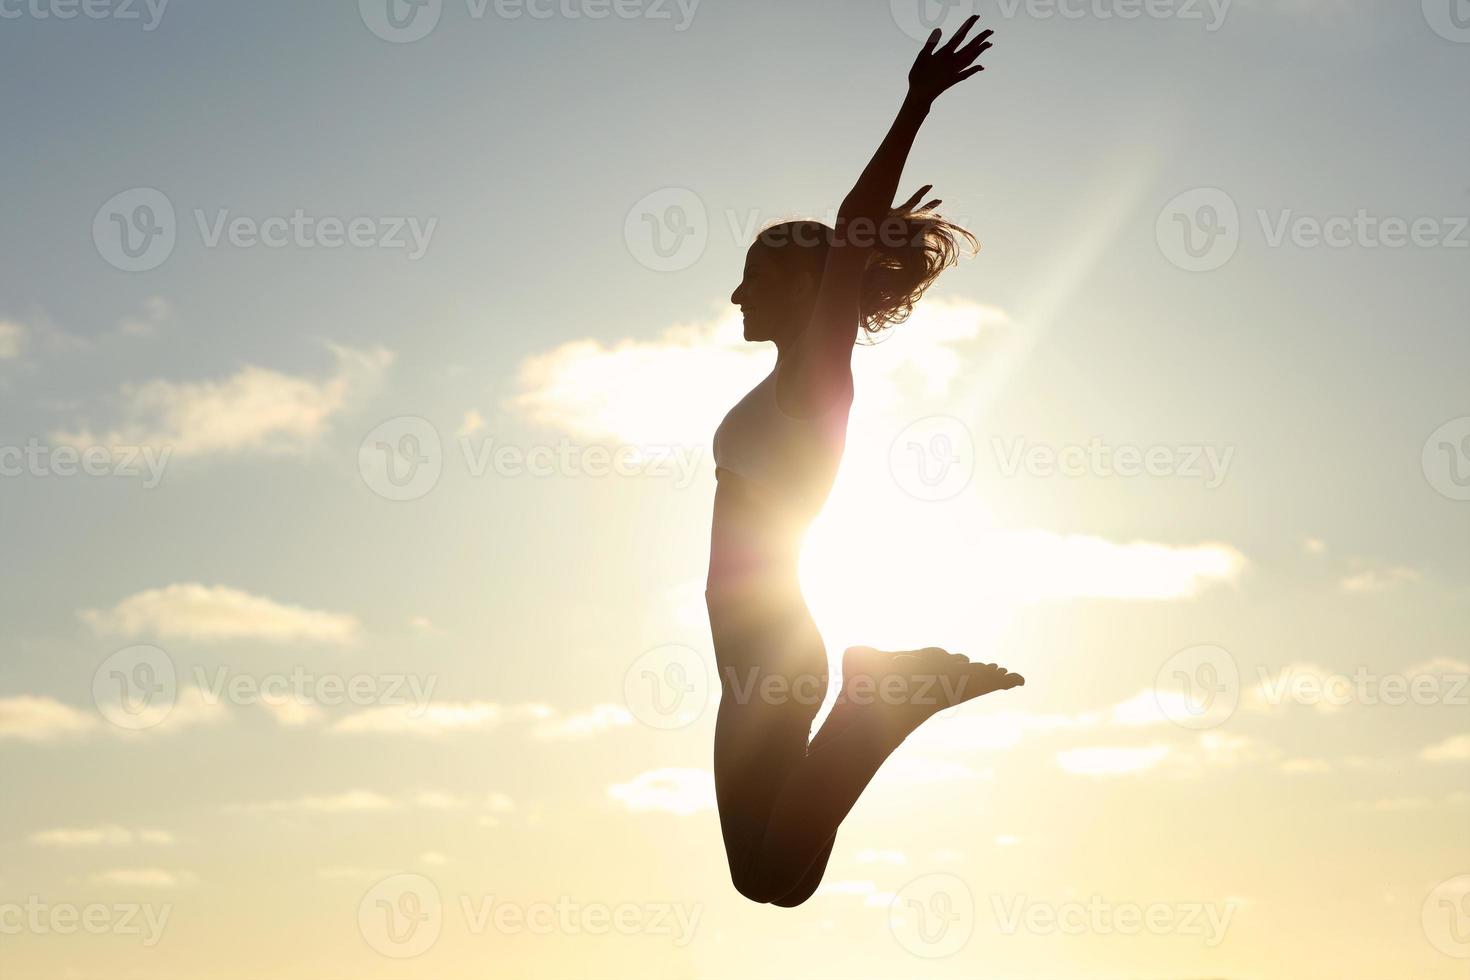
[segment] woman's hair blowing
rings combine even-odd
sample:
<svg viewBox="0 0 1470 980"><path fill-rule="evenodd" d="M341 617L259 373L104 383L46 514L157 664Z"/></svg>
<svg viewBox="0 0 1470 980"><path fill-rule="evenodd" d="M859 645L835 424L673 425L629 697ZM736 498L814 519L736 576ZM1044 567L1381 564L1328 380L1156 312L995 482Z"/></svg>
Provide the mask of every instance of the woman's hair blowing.
<svg viewBox="0 0 1470 980"><path fill-rule="evenodd" d="M892 212L879 223L854 221L844 226L843 240L833 228L815 220L784 221L762 231L757 241L791 255L793 245L818 281L831 247L870 246L871 250L860 284L861 327L868 339L907 319L922 296L944 270L957 263L961 250L978 251L978 242L970 232L931 211L920 210L906 213Z"/></svg>

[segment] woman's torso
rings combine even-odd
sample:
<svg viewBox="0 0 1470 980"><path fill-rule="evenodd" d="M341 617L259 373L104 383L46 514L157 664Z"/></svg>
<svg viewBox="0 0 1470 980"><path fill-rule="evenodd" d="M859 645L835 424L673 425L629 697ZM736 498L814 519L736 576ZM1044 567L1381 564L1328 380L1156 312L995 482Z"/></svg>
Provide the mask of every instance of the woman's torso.
<svg viewBox="0 0 1470 980"><path fill-rule="evenodd" d="M736 596L790 591L796 587L797 562L802 536L830 492L844 448L849 404L845 401L812 418L796 418L784 413L777 401L778 369L754 388L729 411L715 434L714 451L718 479L713 516L709 584L711 595Z"/></svg>

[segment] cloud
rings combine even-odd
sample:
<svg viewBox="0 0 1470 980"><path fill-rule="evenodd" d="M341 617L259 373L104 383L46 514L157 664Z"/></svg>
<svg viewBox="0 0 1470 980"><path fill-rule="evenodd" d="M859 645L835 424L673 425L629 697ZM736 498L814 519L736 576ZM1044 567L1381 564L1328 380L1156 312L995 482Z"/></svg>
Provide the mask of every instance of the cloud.
<svg viewBox="0 0 1470 980"><path fill-rule="evenodd" d="M473 436L483 430L486 426L486 422L479 410L471 409L465 412L460 426L457 432L458 436L464 438Z"/></svg>
<svg viewBox="0 0 1470 980"><path fill-rule="evenodd" d="M251 452L299 455L312 449L327 431L334 417L377 387L395 355L381 347L363 351L331 345L336 370L321 377L294 375L250 365L223 379L194 382L155 381L123 387L119 397L119 423L100 433L85 424L74 430L52 433L54 443L79 447L102 446L143 446L167 448L175 457Z"/></svg>
<svg viewBox="0 0 1470 980"><path fill-rule="evenodd" d="M123 336L144 339L150 339L157 336L161 327L172 318L173 312L171 304L162 296L151 296L145 301L142 313L138 315L125 317L118 323L118 330Z"/></svg>
<svg viewBox="0 0 1470 980"><path fill-rule="evenodd" d="M21 324L7 320L0 320L0 361L7 360L13 360L19 357L27 336L27 331Z"/></svg>
<svg viewBox="0 0 1470 980"><path fill-rule="evenodd" d="M352 642L358 634L358 621L351 615L317 611L280 603L230 587L185 583L143 591L122 600L109 610L84 610L80 617L98 633L135 637L149 635L160 638L213 641L251 639L274 643L309 642L340 645Z"/></svg>
<svg viewBox="0 0 1470 980"><path fill-rule="evenodd" d="M676 325L651 342L628 339L609 345L593 339L576 340L525 360L518 371L518 391L510 407L534 423L585 439L614 439L627 444L647 446L706 446L724 413L772 369L772 351L744 342L739 315L732 312L708 323ZM865 401L891 406L905 389L929 397L944 393L963 373L966 351L1014 327L1008 316L998 309L974 304L931 301L916 311L910 321L883 344L880 357L861 351L854 367Z"/></svg>
<svg viewBox="0 0 1470 980"><path fill-rule="evenodd" d="M1319 758L1291 758L1283 761L1279 767L1279 771L1285 774L1319 774L1333 771L1334 766L1326 760Z"/></svg>
<svg viewBox="0 0 1470 980"><path fill-rule="evenodd" d="M1412 568L1401 566L1394 566L1380 569L1368 569L1342 579L1340 585L1343 591L1358 593L1385 591L1405 583L1416 582L1422 580L1422 573Z"/></svg>
<svg viewBox="0 0 1470 980"><path fill-rule="evenodd" d="M464 799L441 791L427 790L419 792L412 797L412 804L420 809L443 810L461 809L468 805Z"/></svg>
<svg viewBox="0 0 1470 980"><path fill-rule="evenodd" d="M346 734L389 734L434 738L487 731L509 724L530 724L532 737L548 740L580 739L633 725L632 713L620 705L600 704L582 712L563 715L556 709L544 704L526 704L507 706L483 701L438 702L425 706L413 704L370 708L342 718L331 727L333 731Z"/></svg>
<svg viewBox="0 0 1470 980"><path fill-rule="evenodd" d="M86 828L59 828L35 832L27 839L36 846L63 849L109 846L126 846L134 844L165 845L173 843L173 836L168 832L150 829L136 831L116 825L103 825Z"/></svg>
<svg viewBox="0 0 1470 980"><path fill-rule="evenodd" d="M934 621L935 611L947 609L957 630L974 621L976 595L998 604L1075 599L1186 600L1215 585L1236 583L1248 564L1244 555L1224 542L1116 542L1093 536L991 527L979 506L948 507L915 500L900 486L889 457L896 437L907 423L948 412L977 427L984 419L985 407L1024 358L1035 331L998 309L971 303L929 302L877 349L858 349L853 360L859 395L853 406L844 462L832 495L807 540L803 585L818 621L842 624L844 642L899 643L889 609L925 610L920 618L942 633L950 624ZM771 369L771 351L744 343L738 317L729 314L711 323L675 326L653 340L626 340L610 345L591 339L573 341L522 362L511 408L532 422L581 439L609 439L636 446L707 447L723 414ZM930 567L936 574L887 584L889 589L910 589L882 604L866 603L872 567Z"/></svg>
<svg viewBox="0 0 1470 980"><path fill-rule="evenodd" d="M326 715L320 706L293 693L261 692L260 704L281 726L298 728L320 723Z"/></svg>
<svg viewBox="0 0 1470 980"><path fill-rule="evenodd" d="M1408 812L1426 809L1432 805L1432 801L1425 797L1397 797L1381 799L1368 803L1360 803L1355 805L1355 809L1377 812Z"/></svg>
<svg viewBox="0 0 1470 980"><path fill-rule="evenodd" d="M165 890L191 886L198 881L197 875L186 871L178 872L155 868L111 869L92 875L90 880L97 884Z"/></svg>
<svg viewBox="0 0 1470 980"><path fill-rule="evenodd" d="M21 695L0 699L0 739L9 738L32 742L46 742L62 738L80 735L91 731L99 722L94 716L47 697Z"/></svg>
<svg viewBox="0 0 1470 980"><path fill-rule="evenodd" d="M1463 762L1470 761L1470 734L1460 734L1446 739L1441 742L1425 747L1419 754L1421 760L1438 763L1451 762Z"/></svg>
<svg viewBox="0 0 1470 980"><path fill-rule="evenodd" d="M686 768L665 768L641 773L629 782L609 786L608 795L633 812L664 812L685 816L715 808L713 775L709 771Z"/></svg>
<svg viewBox="0 0 1470 980"><path fill-rule="evenodd" d="M1170 752L1169 746L1156 744L1142 747L1100 746L1072 749L1057 753L1056 761L1063 770L1074 774L1098 777L1138 774L1158 766Z"/></svg>
<svg viewBox="0 0 1470 980"><path fill-rule="evenodd" d="M365 882L376 882L388 876L392 873L385 869L377 869L353 866L328 866L317 870L316 877L325 880L341 880Z"/></svg>
<svg viewBox="0 0 1470 980"><path fill-rule="evenodd" d="M546 739L582 739L616 728L629 727L633 722L633 715L621 705L599 704L585 712L544 722L535 729L535 737Z"/></svg>
<svg viewBox="0 0 1470 980"><path fill-rule="evenodd" d="M233 812L308 813L325 814L375 812L397 809L402 803L376 792L365 790L351 790L331 795L309 795L294 799L232 805L226 809Z"/></svg>
<svg viewBox="0 0 1470 980"><path fill-rule="evenodd" d="M374 734L405 735L434 738L450 734L488 730L501 725L505 713L499 705L486 702L473 701L439 703L424 707L409 705L386 706L367 709L341 718L332 727L333 731L345 734Z"/></svg>

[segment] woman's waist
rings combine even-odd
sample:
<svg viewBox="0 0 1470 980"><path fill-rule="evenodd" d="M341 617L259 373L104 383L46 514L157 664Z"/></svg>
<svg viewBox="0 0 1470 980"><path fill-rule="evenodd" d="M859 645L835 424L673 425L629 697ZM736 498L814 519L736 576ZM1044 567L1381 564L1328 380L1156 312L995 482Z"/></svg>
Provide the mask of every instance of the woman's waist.
<svg viewBox="0 0 1470 980"><path fill-rule="evenodd" d="M782 587L795 586L802 541L811 516L781 505L747 482L724 473L717 488L711 534L709 587L722 592L733 590L743 591L755 587Z"/></svg>

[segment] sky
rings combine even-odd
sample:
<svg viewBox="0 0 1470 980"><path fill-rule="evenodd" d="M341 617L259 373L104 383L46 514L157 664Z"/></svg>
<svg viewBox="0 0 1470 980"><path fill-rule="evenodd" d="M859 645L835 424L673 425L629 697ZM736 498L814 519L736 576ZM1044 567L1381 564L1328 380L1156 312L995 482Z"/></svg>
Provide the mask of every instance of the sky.
<svg viewBox="0 0 1470 980"><path fill-rule="evenodd" d="M220 0L0 0L0 69L6 80L0 343L0 960L6 980L177 978L1111 978L1470 978L1470 219L1470 7L1462 0L862 0L455 0L229 4ZM749 904L729 884L711 792L712 656L702 600L714 479L708 441L724 411L771 368L774 350L742 344L730 297L754 232L784 217L831 215L888 125L926 27L974 12L997 32L984 75L942 97L919 137L900 193L929 182L981 243L885 342L856 352L857 398L843 471L803 550L802 587L829 647L942 645L1023 673L1029 683L939 716L896 752L843 826L823 889L794 911Z"/></svg>

